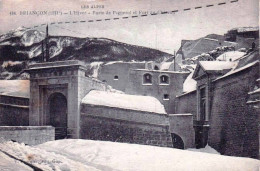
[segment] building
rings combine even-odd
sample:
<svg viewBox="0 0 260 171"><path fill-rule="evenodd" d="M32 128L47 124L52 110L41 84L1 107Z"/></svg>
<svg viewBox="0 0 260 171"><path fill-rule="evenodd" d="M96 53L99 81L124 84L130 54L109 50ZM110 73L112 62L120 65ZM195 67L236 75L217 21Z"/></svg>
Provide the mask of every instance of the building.
<svg viewBox="0 0 260 171"><path fill-rule="evenodd" d="M179 113L185 112L193 114L193 125L195 132L195 144L198 149L208 144L222 154L247 157L258 158L259 156L259 119L257 111L259 107L257 104L259 96L253 96L257 91L259 87L259 82L257 81L259 78L259 55L258 51L254 51L236 61L231 62L215 61L207 61L199 62L192 77L197 81L196 90L177 97L177 107L176 112Z"/></svg>

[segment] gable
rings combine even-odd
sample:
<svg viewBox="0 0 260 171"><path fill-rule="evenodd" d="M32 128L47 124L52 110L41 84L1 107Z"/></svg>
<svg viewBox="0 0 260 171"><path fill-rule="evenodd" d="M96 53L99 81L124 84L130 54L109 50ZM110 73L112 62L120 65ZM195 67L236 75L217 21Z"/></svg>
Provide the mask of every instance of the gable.
<svg viewBox="0 0 260 171"><path fill-rule="evenodd" d="M207 74L206 73L200 65L197 65L197 66L194 73L192 78L195 80L199 80L197 79L203 76Z"/></svg>

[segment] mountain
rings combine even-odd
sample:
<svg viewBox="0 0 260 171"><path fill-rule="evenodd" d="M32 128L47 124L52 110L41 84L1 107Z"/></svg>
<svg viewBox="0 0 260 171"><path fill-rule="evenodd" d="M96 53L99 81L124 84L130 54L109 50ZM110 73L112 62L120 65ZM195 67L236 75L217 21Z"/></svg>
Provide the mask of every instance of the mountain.
<svg viewBox="0 0 260 171"><path fill-rule="evenodd" d="M188 59L193 58L202 54L207 53L221 47L233 47L237 50L242 48L246 48L247 49L251 48L254 42L257 47L259 44L259 27L242 27L240 28L235 28L228 31L225 35L211 34L208 35L204 37L194 40L182 40L180 49L178 50L177 54L182 54L184 59Z"/></svg>
<svg viewBox="0 0 260 171"><path fill-rule="evenodd" d="M154 49L132 45L104 38L81 38L65 36L51 36L49 38L50 61L71 60L81 60L87 62L104 61L102 62L111 61L148 61L157 61L159 62L170 58L173 55ZM17 74L23 70L28 64L33 63L40 62L42 57L42 42L45 42L45 33L34 29L26 29L21 27L0 36L0 79L17 79Z"/></svg>

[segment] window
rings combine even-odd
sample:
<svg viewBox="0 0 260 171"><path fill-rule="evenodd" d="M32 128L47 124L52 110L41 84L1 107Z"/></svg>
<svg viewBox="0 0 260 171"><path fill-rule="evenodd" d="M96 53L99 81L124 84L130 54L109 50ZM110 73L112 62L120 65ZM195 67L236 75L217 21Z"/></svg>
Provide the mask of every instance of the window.
<svg viewBox="0 0 260 171"><path fill-rule="evenodd" d="M202 88L200 91L200 97L201 95L200 104L200 117L201 115L200 120L204 121L206 118L206 93L205 88Z"/></svg>
<svg viewBox="0 0 260 171"><path fill-rule="evenodd" d="M114 76L114 80L118 80L120 78L117 76L118 75Z"/></svg>
<svg viewBox="0 0 260 171"><path fill-rule="evenodd" d="M159 68L156 64L154 67L154 70L159 70Z"/></svg>
<svg viewBox="0 0 260 171"><path fill-rule="evenodd" d="M152 84L152 75L148 73L146 74L144 74L143 79L143 84Z"/></svg>
<svg viewBox="0 0 260 171"><path fill-rule="evenodd" d="M168 94L164 94L163 99L164 100L169 100L169 95Z"/></svg>
<svg viewBox="0 0 260 171"><path fill-rule="evenodd" d="M161 75L163 76L160 76L160 84L169 84L169 77L165 75Z"/></svg>

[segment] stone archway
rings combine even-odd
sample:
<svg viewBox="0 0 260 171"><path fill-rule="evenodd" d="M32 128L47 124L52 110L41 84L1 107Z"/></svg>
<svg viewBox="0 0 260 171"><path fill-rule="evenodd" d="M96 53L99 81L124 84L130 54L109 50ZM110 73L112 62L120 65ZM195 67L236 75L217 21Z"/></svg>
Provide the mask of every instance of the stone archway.
<svg viewBox="0 0 260 171"><path fill-rule="evenodd" d="M173 144L173 148L182 149L184 149L184 143L181 137L178 135L174 133L171 133L172 140Z"/></svg>
<svg viewBox="0 0 260 171"><path fill-rule="evenodd" d="M68 125L67 120L67 100L65 96L61 93L54 93L49 97L48 102L49 109L50 123L51 126L55 127L55 139L63 139L67 137L67 129Z"/></svg>

